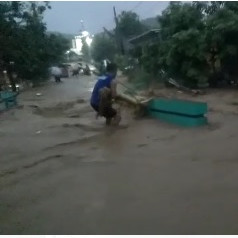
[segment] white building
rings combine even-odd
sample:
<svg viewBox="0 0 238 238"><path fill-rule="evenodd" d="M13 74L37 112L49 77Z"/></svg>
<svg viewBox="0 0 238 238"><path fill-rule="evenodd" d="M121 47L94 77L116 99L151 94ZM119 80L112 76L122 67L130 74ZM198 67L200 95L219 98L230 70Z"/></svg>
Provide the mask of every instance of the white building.
<svg viewBox="0 0 238 238"><path fill-rule="evenodd" d="M74 52L78 55L82 55L82 51L81 53L82 47L82 39L84 38L86 39L86 43L90 46L92 41L92 37L90 36L89 32L85 31L81 31L79 35L75 36L73 40L72 41L72 48L70 50Z"/></svg>

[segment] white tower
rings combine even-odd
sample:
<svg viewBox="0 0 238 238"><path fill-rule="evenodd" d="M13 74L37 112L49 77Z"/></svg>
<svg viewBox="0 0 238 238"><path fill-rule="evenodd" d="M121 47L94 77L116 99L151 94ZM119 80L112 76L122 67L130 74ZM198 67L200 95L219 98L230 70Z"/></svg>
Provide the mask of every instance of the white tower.
<svg viewBox="0 0 238 238"><path fill-rule="evenodd" d="M82 55L81 51L82 47L82 38L85 38L86 39L86 43L90 46L90 45L92 41L92 37L91 39L89 32L85 31L84 23L83 20L80 20L81 26L81 28L79 32L79 35L75 36L73 40L72 41L72 46L71 51L72 51L79 55Z"/></svg>

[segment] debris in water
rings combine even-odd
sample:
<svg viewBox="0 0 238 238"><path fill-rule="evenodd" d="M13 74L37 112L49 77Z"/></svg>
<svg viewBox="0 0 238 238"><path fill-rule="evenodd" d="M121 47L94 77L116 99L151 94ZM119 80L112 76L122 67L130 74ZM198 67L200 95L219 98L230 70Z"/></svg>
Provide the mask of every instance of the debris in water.
<svg viewBox="0 0 238 238"><path fill-rule="evenodd" d="M80 103L85 103L85 100L83 99L79 99L75 102Z"/></svg>
<svg viewBox="0 0 238 238"><path fill-rule="evenodd" d="M23 109L24 107L24 105L19 105L18 104L17 109Z"/></svg>
<svg viewBox="0 0 238 238"><path fill-rule="evenodd" d="M147 146L147 144L139 144L137 145L139 148Z"/></svg>
<svg viewBox="0 0 238 238"><path fill-rule="evenodd" d="M79 118L79 115L77 114L72 114L67 117L71 118Z"/></svg>
<svg viewBox="0 0 238 238"><path fill-rule="evenodd" d="M36 96L42 96L42 93L36 93Z"/></svg>
<svg viewBox="0 0 238 238"><path fill-rule="evenodd" d="M28 107L35 108L39 108L39 106L37 105L28 105Z"/></svg>
<svg viewBox="0 0 238 238"><path fill-rule="evenodd" d="M35 133L37 134L41 134L41 130L40 130Z"/></svg>

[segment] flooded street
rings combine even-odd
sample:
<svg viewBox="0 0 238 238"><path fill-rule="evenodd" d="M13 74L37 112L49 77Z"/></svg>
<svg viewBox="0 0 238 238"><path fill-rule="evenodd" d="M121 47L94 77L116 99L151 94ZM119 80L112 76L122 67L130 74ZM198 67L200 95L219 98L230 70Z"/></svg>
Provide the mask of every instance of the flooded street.
<svg viewBox="0 0 238 238"><path fill-rule="evenodd" d="M191 129L182 128L148 118L134 121L128 112L122 110L122 124L117 128L106 128L103 119L96 120L95 115L89 105L90 92L95 81L94 77L67 78L60 84L50 83L46 86L22 93L19 98L19 104L25 106L0 114L0 234L142 234L236 234L238 230L237 224L238 218L238 172L238 148L237 144L238 134L238 124L237 115L214 112L209 113L209 125L201 128ZM41 97L35 94L42 93Z"/></svg>

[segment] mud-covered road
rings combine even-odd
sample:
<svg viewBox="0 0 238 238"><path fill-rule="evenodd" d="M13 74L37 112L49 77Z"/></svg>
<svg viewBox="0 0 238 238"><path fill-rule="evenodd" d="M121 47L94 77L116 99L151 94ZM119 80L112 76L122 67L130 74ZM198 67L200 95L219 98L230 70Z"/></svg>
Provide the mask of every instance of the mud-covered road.
<svg viewBox="0 0 238 238"><path fill-rule="evenodd" d="M95 114L89 106L88 99L94 80L89 77L80 77L80 79L67 79L61 84L51 83L47 86L31 90L20 95L19 102L23 106L0 115L0 234L238 234L238 208L238 121L237 115L219 112L209 112L210 125L201 128L193 129L181 128L151 119L132 120L129 113L122 110L122 125L118 128L105 128L103 120L95 120ZM35 94L42 93L41 97Z"/></svg>

